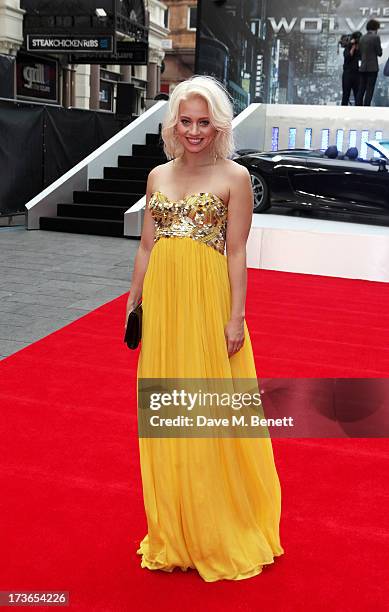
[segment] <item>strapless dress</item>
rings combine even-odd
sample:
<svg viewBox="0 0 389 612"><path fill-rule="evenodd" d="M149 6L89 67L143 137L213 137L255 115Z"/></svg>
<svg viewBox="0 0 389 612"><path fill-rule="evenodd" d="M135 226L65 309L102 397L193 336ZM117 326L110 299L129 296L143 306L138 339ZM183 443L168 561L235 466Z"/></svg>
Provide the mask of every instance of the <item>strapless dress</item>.
<svg viewBox="0 0 389 612"><path fill-rule="evenodd" d="M254 576L284 552L280 542L279 527L281 508L280 484L274 461L271 439L267 438L230 438L229 437L139 437L140 458L144 503L147 521L147 532L140 544L141 566L152 570L195 569L206 582L224 579L237 580ZM143 285L143 318L142 339L137 371L138 383L144 379L182 378L213 379L256 379L257 375L248 328L244 321L245 342L240 350L229 359L224 330L230 316L231 300L227 260L225 249L228 206L220 197L211 193L190 194L181 200L173 201L158 190L150 197L149 206L155 225L155 239Z"/></svg>

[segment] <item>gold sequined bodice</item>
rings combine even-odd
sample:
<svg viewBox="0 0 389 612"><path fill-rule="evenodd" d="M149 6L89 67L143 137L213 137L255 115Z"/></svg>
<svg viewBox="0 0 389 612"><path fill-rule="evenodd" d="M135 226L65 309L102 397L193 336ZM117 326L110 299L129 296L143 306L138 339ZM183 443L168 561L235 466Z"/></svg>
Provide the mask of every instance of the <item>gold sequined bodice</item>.
<svg viewBox="0 0 389 612"><path fill-rule="evenodd" d="M150 196L149 207L155 223L155 242L162 237L188 237L207 244L223 254L225 246L227 221L227 206L217 195L210 193L199 193L190 195L181 200L173 201L168 198L160 191L156 191Z"/></svg>

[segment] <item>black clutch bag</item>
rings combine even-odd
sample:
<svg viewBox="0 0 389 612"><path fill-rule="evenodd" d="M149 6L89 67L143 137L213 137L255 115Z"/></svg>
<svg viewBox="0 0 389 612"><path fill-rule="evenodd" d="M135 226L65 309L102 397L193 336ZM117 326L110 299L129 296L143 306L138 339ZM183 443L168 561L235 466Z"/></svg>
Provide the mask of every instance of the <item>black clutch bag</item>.
<svg viewBox="0 0 389 612"><path fill-rule="evenodd" d="M128 316L127 325L124 338L124 342L127 344L128 348L133 349L137 348L141 339L142 331L142 303L139 303L136 308L131 311Z"/></svg>

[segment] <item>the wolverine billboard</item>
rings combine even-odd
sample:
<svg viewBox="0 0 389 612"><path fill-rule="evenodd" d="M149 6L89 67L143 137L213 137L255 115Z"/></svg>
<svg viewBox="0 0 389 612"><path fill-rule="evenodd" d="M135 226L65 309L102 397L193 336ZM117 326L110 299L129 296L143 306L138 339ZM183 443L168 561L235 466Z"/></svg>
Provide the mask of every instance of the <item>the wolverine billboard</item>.
<svg viewBox="0 0 389 612"><path fill-rule="evenodd" d="M389 6L379 5L369 0L363 4L355 0L313 0L303 3L298 0L199 0L199 22L197 41L196 72L212 74L224 82L233 96L237 113L254 100L272 103L317 104L340 104L343 57L343 49L339 43L341 36L358 31L364 34L369 19L378 19L382 25L379 31L384 54L380 60L380 71L373 101L374 105L389 106L389 79L382 76L382 67L389 54Z"/></svg>

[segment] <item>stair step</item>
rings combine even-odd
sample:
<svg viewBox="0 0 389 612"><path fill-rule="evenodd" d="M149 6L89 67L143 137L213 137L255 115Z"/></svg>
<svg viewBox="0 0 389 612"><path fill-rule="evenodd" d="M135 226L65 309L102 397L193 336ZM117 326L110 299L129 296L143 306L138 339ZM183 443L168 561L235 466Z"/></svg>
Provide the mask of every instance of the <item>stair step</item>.
<svg viewBox="0 0 389 612"><path fill-rule="evenodd" d="M126 193L103 191L94 191L73 191L73 199L74 203L89 204L102 204L107 206L116 205L120 205L129 207L134 204L145 195L145 191L130 193Z"/></svg>
<svg viewBox="0 0 389 612"><path fill-rule="evenodd" d="M104 191L124 193L137 193L141 192L145 193L146 189L146 180L137 181L133 180L117 179L89 179L89 191Z"/></svg>
<svg viewBox="0 0 389 612"><path fill-rule="evenodd" d="M95 235L119 236L123 236L124 230L124 221L90 218L68 217L40 217L40 229L45 230Z"/></svg>
<svg viewBox="0 0 389 612"><path fill-rule="evenodd" d="M146 144L144 145L136 144L132 144L132 155L134 156L138 155L143 156L158 157L162 155L163 151L162 146L156 145L150 145Z"/></svg>
<svg viewBox="0 0 389 612"><path fill-rule="evenodd" d="M127 156L120 155L118 158L118 167L138 167L147 168L150 170L156 166L166 162L167 160L165 156L149 157L151 156Z"/></svg>
<svg viewBox="0 0 389 612"><path fill-rule="evenodd" d="M73 191L73 203L58 203L57 208L57 217L40 217L40 229L53 231L100 235L123 236L124 230L124 213L144 196L149 172L156 166L168 162L163 150L163 142L161 136L162 123L158 125L158 133L146 133L145 140L146 144L140 145L136 144L132 145L132 155L118 155L118 167L104 167L104 178L96 179L90 179L88 183L89 189L84 191Z"/></svg>
<svg viewBox="0 0 389 612"><path fill-rule="evenodd" d="M62 203L57 205L57 215L60 217L71 217L99 219L116 220L123 220L124 214L129 207L123 206L107 206L100 204L77 203L77 204Z"/></svg>
<svg viewBox="0 0 389 612"><path fill-rule="evenodd" d="M104 167L104 179L115 179L138 180L147 180L150 170L146 168L132 168L122 167Z"/></svg>
<svg viewBox="0 0 389 612"><path fill-rule="evenodd" d="M146 145L162 145L162 142L160 134L148 133L146 133Z"/></svg>

